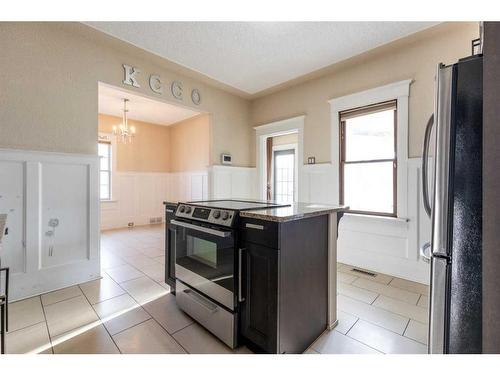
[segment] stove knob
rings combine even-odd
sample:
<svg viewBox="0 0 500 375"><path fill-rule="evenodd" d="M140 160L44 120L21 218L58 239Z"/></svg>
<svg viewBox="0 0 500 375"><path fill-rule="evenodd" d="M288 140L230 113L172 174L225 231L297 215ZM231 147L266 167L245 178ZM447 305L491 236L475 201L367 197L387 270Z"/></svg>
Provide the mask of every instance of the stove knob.
<svg viewBox="0 0 500 375"><path fill-rule="evenodd" d="M222 214L222 220L227 220L229 217L229 213L226 211L225 210Z"/></svg>
<svg viewBox="0 0 500 375"><path fill-rule="evenodd" d="M220 217L220 212L221 211L217 210L213 212L213 216L216 220L217 219Z"/></svg>
<svg viewBox="0 0 500 375"><path fill-rule="evenodd" d="M190 206L186 206L185 212L188 214L191 212L191 207Z"/></svg>
<svg viewBox="0 0 500 375"><path fill-rule="evenodd" d="M180 214L181 213L184 213L186 208L185 206L181 205L179 209Z"/></svg>

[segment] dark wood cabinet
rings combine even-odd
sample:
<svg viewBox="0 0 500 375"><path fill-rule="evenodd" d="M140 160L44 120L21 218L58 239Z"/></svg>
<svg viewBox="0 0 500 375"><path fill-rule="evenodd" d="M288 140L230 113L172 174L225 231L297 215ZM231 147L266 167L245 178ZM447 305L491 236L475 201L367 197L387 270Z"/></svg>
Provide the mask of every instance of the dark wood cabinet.
<svg viewBox="0 0 500 375"><path fill-rule="evenodd" d="M302 353L327 328L328 315L328 215L323 215L280 223L244 218L241 222L242 281L243 285L242 296L245 300L240 304L241 314L240 326L242 341L255 350L267 353Z"/></svg>
<svg viewBox="0 0 500 375"><path fill-rule="evenodd" d="M278 279L279 267L278 262L279 254L278 250L257 244L246 242L245 247L241 249L243 258L242 269L242 279L244 283L243 296L245 300L242 305L241 314L241 331L242 335L260 348L267 352L273 353L277 351L277 322L275 318L277 316L278 300Z"/></svg>

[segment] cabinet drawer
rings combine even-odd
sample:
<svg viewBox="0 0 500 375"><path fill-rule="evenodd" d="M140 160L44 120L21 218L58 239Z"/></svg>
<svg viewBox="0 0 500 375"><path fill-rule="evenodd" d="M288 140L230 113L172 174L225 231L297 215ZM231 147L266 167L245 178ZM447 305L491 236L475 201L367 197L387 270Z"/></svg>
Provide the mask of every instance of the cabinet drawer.
<svg viewBox="0 0 500 375"><path fill-rule="evenodd" d="M178 306L185 312L197 321L216 336L227 345L232 348L237 347L236 332L237 315L229 312L195 291L191 288L177 280L176 287L176 301Z"/></svg>
<svg viewBox="0 0 500 375"><path fill-rule="evenodd" d="M242 218L240 222L240 231L243 242L249 242L262 245L274 249L279 249L279 224L275 222L266 221L248 218Z"/></svg>

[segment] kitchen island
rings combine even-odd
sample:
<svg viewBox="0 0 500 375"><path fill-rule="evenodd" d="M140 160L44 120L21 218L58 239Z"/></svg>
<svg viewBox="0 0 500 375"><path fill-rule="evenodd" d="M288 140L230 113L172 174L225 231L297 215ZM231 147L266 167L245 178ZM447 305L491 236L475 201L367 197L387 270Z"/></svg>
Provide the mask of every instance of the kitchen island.
<svg viewBox="0 0 500 375"><path fill-rule="evenodd" d="M240 298L240 330L242 341L255 351L270 353L303 353L325 329L332 329L337 324L336 303L336 247L338 219L348 207L321 204L295 203L290 206L244 211L240 212L240 230L241 236L240 247L243 254L241 269L242 294Z"/></svg>

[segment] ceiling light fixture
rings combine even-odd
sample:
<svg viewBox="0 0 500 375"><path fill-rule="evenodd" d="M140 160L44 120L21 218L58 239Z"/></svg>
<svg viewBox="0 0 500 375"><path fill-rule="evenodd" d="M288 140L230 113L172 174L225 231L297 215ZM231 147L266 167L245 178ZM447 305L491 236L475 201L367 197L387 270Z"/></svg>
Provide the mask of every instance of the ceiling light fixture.
<svg viewBox="0 0 500 375"><path fill-rule="evenodd" d="M128 114L127 103L130 100L125 98L123 101L124 102L123 111L122 123L118 126L114 125L113 128L113 133L117 140L120 140L123 144L132 143L132 138L136 135L136 130L134 126L128 126L128 119L127 112Z"/></svg>

